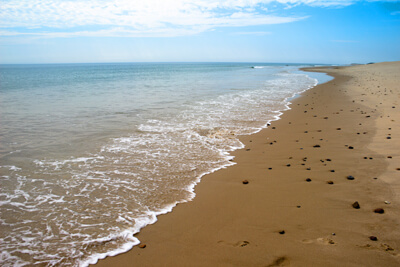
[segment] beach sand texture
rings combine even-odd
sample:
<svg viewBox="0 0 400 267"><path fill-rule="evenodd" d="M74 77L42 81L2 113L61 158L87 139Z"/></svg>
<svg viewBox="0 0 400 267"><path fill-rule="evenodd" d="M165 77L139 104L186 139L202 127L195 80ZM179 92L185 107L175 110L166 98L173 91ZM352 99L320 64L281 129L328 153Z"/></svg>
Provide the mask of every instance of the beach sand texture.
<svg viewBox="0 0 400 267"><path fill-rule="evenodd" d="M400 266L400 61L347 67L316 68L308 70L325 72L335 77L332 81L309 90L293 101L291 108L267 128L256 134L240 138L246 147L233 153L237 164L205 176L197 187L194 201L178 205L171 213L160 216L158 222L143 229L137 236L145 248L135 247L129 252L99 261L96 266Z"/></svg>

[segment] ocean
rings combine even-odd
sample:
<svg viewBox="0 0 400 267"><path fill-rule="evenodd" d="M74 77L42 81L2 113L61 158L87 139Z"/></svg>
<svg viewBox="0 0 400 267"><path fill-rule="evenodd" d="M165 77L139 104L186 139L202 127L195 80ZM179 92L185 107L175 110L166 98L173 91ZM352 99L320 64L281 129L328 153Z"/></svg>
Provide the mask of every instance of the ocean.
<svg viewBox="0 0 400 267"><path fill-rule="evenodd" d="M176 204L192 200L195 196L194 187L204 175L233 164L230 152L244 147L238 137L255 133L266 127L268 123L279 118L283 111L289 108L290 100L301 92L332 78L323 74L302 72L298 68L308 66L302 64L216 63L112 63L100 64L0 65L0 266L42 265L47 266L85 266L107 256L115 255L128 250L141 242L134 235L142 228L156 221L159 214L170 212Z"/></svg>

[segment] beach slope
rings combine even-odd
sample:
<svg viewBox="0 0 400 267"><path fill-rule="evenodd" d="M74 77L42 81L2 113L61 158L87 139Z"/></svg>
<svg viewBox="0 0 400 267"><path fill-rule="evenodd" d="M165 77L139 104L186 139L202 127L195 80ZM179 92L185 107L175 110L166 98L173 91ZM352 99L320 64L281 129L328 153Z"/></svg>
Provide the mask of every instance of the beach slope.
<svg viewBox="0 0 400 267"><path fill-rule="evenodd" d="M318 68L306 70L324 72L335 77L332 81L312 88L293 101L290 110L284 112L280 120L272 122L269 127L254 135L241 137L246 148L233 152L235 165L205 176L195 189L196 197L192 202L178 205L171 213L160 216L158 222L143 229L137 236L146 248L135 247L129 252L99 261L96 266L400 266L400 62L383 63L342 67Z"/></svg>

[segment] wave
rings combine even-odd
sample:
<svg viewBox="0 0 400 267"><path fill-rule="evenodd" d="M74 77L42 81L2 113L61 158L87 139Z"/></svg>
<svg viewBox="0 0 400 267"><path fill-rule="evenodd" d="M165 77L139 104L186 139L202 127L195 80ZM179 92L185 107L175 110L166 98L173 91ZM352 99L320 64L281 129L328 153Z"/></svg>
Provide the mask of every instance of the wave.
<svg viewBox="0 0 400 267"><path fill-rule="evenodd" d="M77 265L86 266L108 256L113 256L127 251L141 242L134 235L147 225L157 222L157 215L171 212L177 204L191 201L195 196L194 188L204 175L234 164L230 152L245 147L238 138L242 135L253 134L268 126L272 121L279 119L283 111L289 109L290 99L296 95L316 85L316 80L302 74L280 72L265 82L262 87L250 90L231 91L209 100L185 103L181 111L172 117L161 114L157 117L142 121L131 134L112 139L96 151L75 157L64 159L37 159L33 175L16 166L7 165L17 182L16 187L2 195L6 199L1 203L7 209L7 216L1 222L4 227L10 230L8 236L0 242L1 251L8 251L2 255L0 260L4 266L13 265L17 252L26 251L26 258L33 257L37 263L52 265ZM25 220L17 221L11 220L18 213ZM19 259L22 265L31 263Z"/></svg>

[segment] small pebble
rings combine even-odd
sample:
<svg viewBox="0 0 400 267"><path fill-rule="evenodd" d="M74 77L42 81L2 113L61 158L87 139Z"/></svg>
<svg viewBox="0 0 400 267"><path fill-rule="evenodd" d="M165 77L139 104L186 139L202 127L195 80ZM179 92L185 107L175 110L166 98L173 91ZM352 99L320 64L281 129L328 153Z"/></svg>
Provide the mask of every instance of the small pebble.
<svg viewBox="0 0 400 267"><path fill-rule="evenodd" d="M351 180L352 180L356 179L352 176L350 175L346 177L348 178L346 179Z"/></svg>
<svg viewBox="0 0 400 267"><path fill-rule="evenodd" d="M285 231L283 230L278 232L280 233L279 234L283 235L284 233L285 235Z"/></svg>
<svg viewBox="0 0 400 267"><path fill-rule="evenodd" d="M336 130L341 130L341 128L337 128Z"/></svg>
<svg viewBox="0 0 400 267"><path fill-rule="evenodd" d="M243 180L242 183L244 184L248 184L250 182L247 180Z"/></svg>
<svg viewBox="0 0 400 267"><path fill-rule="evenodd" d="M309 167L305 170L311 170L311 168Z"/></svg>
<svg viewBox="0 0 400 267"><path fill-rule="evenodd" d="M285 165L288 167L289 167L292 165L290 164Z"/></svg>
<svg viewBox="0 0 400 267"><path fill-rule="evenodd" d="M388 201L384 201L385 204L390 204L392 203Z"/></svg>
<svg viewBox="0 0 400 267"><path fill-rule="evenodd" d="M332 181L327 181L327 184L334 184L334 182Z"/></svg>
<svg viewBox="0 0 400 267"><path fill-rule="evenodd" d="M307 182L311 182L312 180L309 178L306 179Z"/></svg>
<svg viewBox="0 0 400 267"><path fill-rule="evenodd" d="M317 144L317 145L312 146L315 148L319 148L321 146Z"/></svg>
<svg viewBox="0 0 400 267"><path fill-rule="evenodd" d="M141 244L140 243L139 248L143 249L146 248L146 244Z"/></svg>
<svg viewBox="0 0 400 267"><path fill-rule="evenodd" d="M330 172L335 172L335 170L330 170Z"/></svg>
<svg viewBox="0 0 400 267"><path fill-rule="evenodd" d="M377 241L378 240L376 236L370 236L369 239L373 241Z"/></svg>
<svg viewBox="0 0 400 267"><path fill-rule="evenodd" d="M356 209L360 209L360 205L359 205L358 201L357 201L353 203L352 206L352 207Z"/></svg>
<svg viewBox="0 0 400 267"><path fill-rule="evenodd" d="M380 208L378 208L374 210L375 213L382 214L384 213L384 209Z"/></svg>
<svg viewBox="0 0 400 267"><path fill-rule="evenodd" d="M354 149L354 147L353 146L349 146L348 149Z"/></svg>

